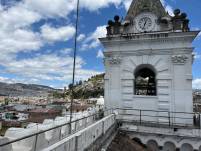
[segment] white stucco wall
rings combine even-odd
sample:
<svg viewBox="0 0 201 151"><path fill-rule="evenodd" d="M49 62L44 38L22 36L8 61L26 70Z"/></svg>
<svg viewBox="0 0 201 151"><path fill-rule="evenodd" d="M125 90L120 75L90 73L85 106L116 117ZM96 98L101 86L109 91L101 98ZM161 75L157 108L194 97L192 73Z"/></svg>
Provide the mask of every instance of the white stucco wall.
<svg viewBox="0 0 201 151"><path fill-rule="evenodd" d="M147 110L167 111L174 112L193 112L192 91L192 53L193 51L192 42L198 33L199 32L159 32L158 33L136 34L135 35L123 36L117 35L113 37L100 39L105 48L105 66L106 70L105 81L105 100L106 108L129 108ZM157 96L138 96L134 95L134 71L140 66L150 67L156 72L157 92ZM181 121L183 122L192 123L192 119L188 121ZM161 118L157 120L166 120Z"/></svg>

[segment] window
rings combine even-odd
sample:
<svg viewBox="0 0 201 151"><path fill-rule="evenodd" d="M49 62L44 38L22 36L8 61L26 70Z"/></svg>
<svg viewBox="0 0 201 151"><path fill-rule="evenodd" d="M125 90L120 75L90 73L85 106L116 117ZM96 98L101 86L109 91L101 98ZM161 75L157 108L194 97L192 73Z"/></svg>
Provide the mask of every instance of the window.
<svg viewBox="0 0 201 151"><path fill-rule="evenodd" d="M155 73L151 70L148 68L143 68L139 70L135 73L135 83L134 81L135 87L135 91L134 89L135 95L141 95L152 96L156 96L156 86Z"/></svg>

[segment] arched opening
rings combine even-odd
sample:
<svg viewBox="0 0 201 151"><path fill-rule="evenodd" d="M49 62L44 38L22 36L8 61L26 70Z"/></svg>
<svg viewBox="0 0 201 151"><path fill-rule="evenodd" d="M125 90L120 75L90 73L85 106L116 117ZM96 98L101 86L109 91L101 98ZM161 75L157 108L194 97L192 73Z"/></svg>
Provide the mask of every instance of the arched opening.
<svg viewBox="0 0 201 151"><path fill-rule="evenodd" d="M176 151L176 147L174 143L170 142L166 142L163 147L163 151Z"/></svg>
<svg viewBox="0 0 201 151"><path fill-rule="evenodd" d="M136 137L132 139L134 141L138 143L138 144L142 144L141 140L138 138Z"/></svg>
<svg viewBox="0 0 201 151"><path fill-rule="evenodd" d="M199 151L201 151L201 145L199 148Z"/></svg>
<svg viewBox="0 0 201 151"><path fill-rule="evenodd" d="M193 151L193 149L192 145L185 143L184 145L183 143L180 149L182 151Z"/></svg>
<svg viewBox="0 0 201 151"><path fill-rule="evenodd" d="M136 137L135 136L132 140L145 148L146 148L146 145L142 143L141 139Z"/></svg>
<svg viewBox="0 0 201 151"><path fill-rule="evenodd" d="M134 89L135 95L139 95L152 96L156 96L156 76L154 71L149 68L145 67L144 67L142 68L141 68L135 72L135 78L134 85L135 85Z"/></svg>
<svg viewBox="0 0 201 151"><path fill-rule="evenodd" d="M147 143L147 147L148 151L159 151L159 147L156 141L152 140L149 140Z"/></svg>

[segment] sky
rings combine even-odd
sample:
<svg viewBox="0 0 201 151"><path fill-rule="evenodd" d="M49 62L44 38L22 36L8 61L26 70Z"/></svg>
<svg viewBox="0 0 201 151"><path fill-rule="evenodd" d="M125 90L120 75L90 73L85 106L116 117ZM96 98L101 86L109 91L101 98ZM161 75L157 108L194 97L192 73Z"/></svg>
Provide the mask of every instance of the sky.
<svg viewBox="0 0 201 151"><path fill-rule="evenodd" d="M0 53L0 82L15 83L40 84L50 86L56 88L62 88L68 85L72 80L73 54L75 27L75 20L76 0L0 0ZM106 32L105 28L108 20L113 18L116 14L124 18L132 0L80 0L80 9L78 37L78 43L76 67L76 80L85 80L94 75L104 72L103 57L103 53L104 49L101 45L97 38L105 36ZM182 12L186 12L190 21L191 30L201 30L201 0L161 0L162 3L167 11L172 14L173 10L177 8L181 9ZM193 88L201 88L201 32L193 43L195 58L193 66Z"/></svg>

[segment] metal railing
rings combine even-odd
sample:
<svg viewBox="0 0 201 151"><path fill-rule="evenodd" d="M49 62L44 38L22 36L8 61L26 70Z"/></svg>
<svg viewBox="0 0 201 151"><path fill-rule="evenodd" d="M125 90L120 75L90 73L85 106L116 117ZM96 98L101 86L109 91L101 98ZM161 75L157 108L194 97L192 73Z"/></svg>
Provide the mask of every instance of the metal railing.
<svg viewBox="0 0 201 151"><path fill-rule="evenodd" d="M117 110L120 122L121 121L125 121L130 122L141 125L147 125L161 127L161 126L170 127L177 128L175 127L191 128L200 129L201 127L201 117L200 115L201 113L197 113L179 112L159 111L153 110L148 110L132 109L118 108L115 110Z"/></svg>
<svg viewBox="0 0 201 151"><path fill-rule="evenodd" d="M29 138L35 137L34 146L34 151L38 150L37 149L38 137L40 134L44 134L53 130L60 128L59 139L58 141L60 141L67 137L68 137L77 132L85 128L103 118L109 115L113 114L113 109L106 109L108 110L104 110L91 115L80 118L81 119L73 120L72 122L68 122L45 130L42 130L36 133L34 133L30 135L24 136L20 138L15 139L11 141L0 144L0 150L2 146L3 147L6 147L4 146L10 145L17 142L22 141ZM75 129L70 131L72 132L69 135L69 133L64 137L61 136L62 127L67 126L71 127L69 126L74 123L75 125ZM78 126L80 121L85 121L84 126L80 127ZM93 121L87 123L87 119L89 118L93 118Z"/></svg>
<svg viewBox="0 0 201 151"><path fill-rule="evenodd" d="M109 109L87 116L81 118L73 121L71 123L69 122L44 130L38 131L40 132L35 133L4 143L0 144L0 148L21 141L32 137L35 137L34 146L34 151L38 150L37 149L37 147L38 139L39 135L44 134L53 130L56 129L60 128L59 138L58 141L60 141L83 129L96 122L104 117L105 117L116 112L117 112L117 120L120 122L128 122L132 123L136 125L150 126L161 127L182 128L194 128L199 129L201 128L200 121L201 123L200 117L200 113L175 112L163 111L150 110L130 109L121 108L117 108L115 109ZM62 127L67 126L71 126L69 125L74 123L75 124L75 128L70 133L66 134L63 138L61 131L62 131ZM80 125L79 127L80 121L85 121L84 125L80 127ZM91 118L94 120L88 123L87 123L87 118Z"/></svg>

